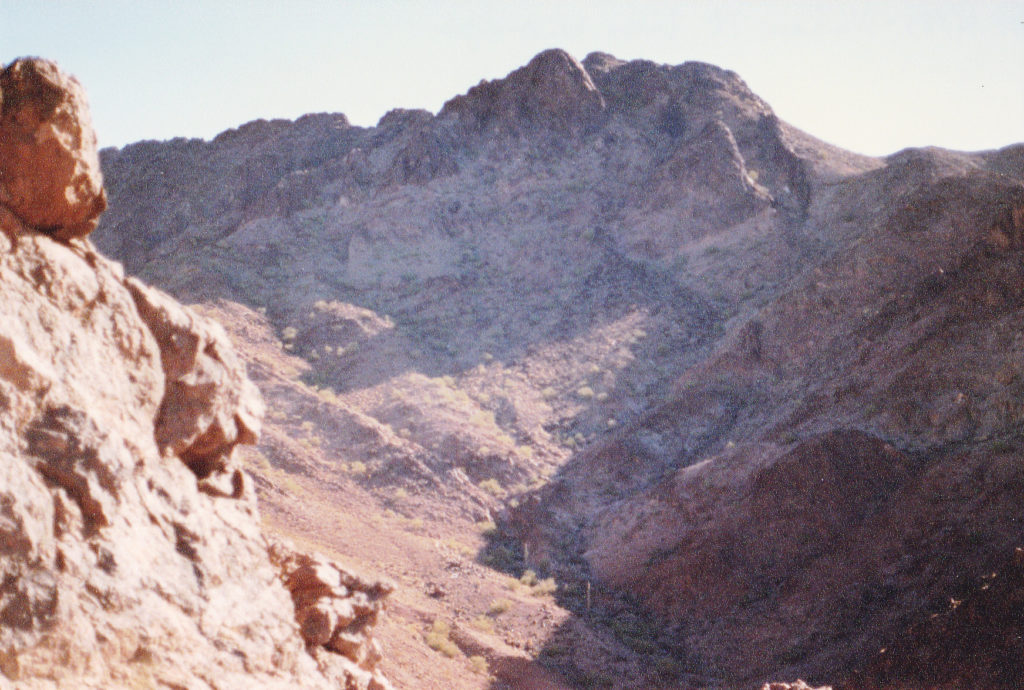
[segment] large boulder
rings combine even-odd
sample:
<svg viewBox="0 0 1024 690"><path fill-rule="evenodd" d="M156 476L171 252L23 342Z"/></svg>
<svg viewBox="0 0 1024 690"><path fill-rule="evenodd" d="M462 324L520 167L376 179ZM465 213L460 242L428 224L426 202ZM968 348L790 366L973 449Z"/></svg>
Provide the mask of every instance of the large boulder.
<svg viewBox="0 0 1024 690"><path fill-rule="evenodd" d="M100 215L107 206L96 148L96 138L91 126L85 93L78 81L61 73L56 63L28 58L16 60L0 72L0 202L23 222L62 240L85 236L95 228Z"/></svg>

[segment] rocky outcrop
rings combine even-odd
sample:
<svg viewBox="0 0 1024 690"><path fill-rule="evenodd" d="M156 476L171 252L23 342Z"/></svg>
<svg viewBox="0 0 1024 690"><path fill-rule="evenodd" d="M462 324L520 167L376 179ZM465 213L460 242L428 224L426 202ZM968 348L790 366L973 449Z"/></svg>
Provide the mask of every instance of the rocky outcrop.
<svg viewBox="0 0 1024 690"><path fill-rule="evenodd" d="M249 381L223 330L218 324L201 320L170 298L149 288L137 280L128 279L126 283L142 319L146 322L160 349L161 363L164 371L166 392L155 421L155 439L160 450L178 457L202 480L227 470L226 462L236 444L257 442L264 407L255 385ZM231 484L243 481L235 476Z"/></svg>
<svg viewBox="0 0 1024 690"><path fill-rule="evenodd" d="M628 246L641 247L654 256L670 255L673 249L741 223L772 207L774 200L768 191L752 178L757 174L749 170L730 129L721 120L713 120L691 139L684 142L662 163L655 169L645 184L637 188L632 200L638 217L650 217L660 214L670 217L672 222L669 228L659 227L657 233L645 233L636 238L622 238Z"/></svg>
<svg viewBox="0 0 1024 690"><path fill-rule="evenodd" d="M81 88L50 63L22 59L3 72L2 218L5 231L0 244L0 474L0 674L22 687L333 687L381 687L385 682L370 674L374 660L363 656L360 675L348 672L340 655L313 658L301 637L291 596L267 553L250 480L234 460L233 446L256 441L264 406L221 328L151 287L125 277L119 265L103 257L83 238L104 202ZM374 615L385 590L377 588Z"/></svg>
<svg viewBox="0 0 1024 690"><path fill-rule="evenodd" d="M322 650L342 655L346 672L369 690L385 690L392 687L375 667L381 656L380 646L371 636L372 630L383 610L385 597L393 590L393 584L380 580L367 580L323 558L297 553L288 545L278 541L270 549L271 556L291 597L302 637L310 649L324 657Z"/></svg>
<svg viewBox="0 0 1024 690"><path fill-rule="evenodd" d="M96 149L96 139L89 119L84 91L76 80L61 74L54 63L41 60L21 59L9 64L0 75L0 204L25 224L63 240L86 235L95 228L100 214L107 206Z"/></svg>
<svg viewBox="0 0 1024 690"><path fill-rule="evenodd" d="M474 131L501 130L516 132L528 132L536 128L558 132L579 134L595 125L605 107L604 99L587 72L577 60L563 50L551 49L538 54L525 66L498 80L483 82L469 90L467 94L448 101L442 109L440 117L453 116Z"/></svg>

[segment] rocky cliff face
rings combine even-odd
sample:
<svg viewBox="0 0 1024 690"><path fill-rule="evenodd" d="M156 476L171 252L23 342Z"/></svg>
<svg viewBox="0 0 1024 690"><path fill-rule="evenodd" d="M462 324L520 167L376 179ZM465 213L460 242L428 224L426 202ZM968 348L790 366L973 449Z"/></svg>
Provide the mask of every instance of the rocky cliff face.
<svg viewBox="0 0 1024 690"><path fill-rule="evenodd" d="M367 635L387 586L357 579L324 562L306 575L309 559L279 546L273 560L261 531L252 484L232 454L236 444L256 442L264 405L222 328L139 281L125 276L120 266L99 254L85 237L106 203L82 88L48 62L33 59L15 61L0 73L0 227L0 282L4 296L0 310L0 628L0 677L21 687L338 687L384 687ZM351 609L343 633L321 623L311 635L305 608L332 610L343 605Z"/></svg>
<svg viewBox="0 0 1024 690"><path fill-rule="evenodd" d="M519 577L527 569L558 579L558 604L571 611L536 656L578 685L738 687L783 676L887 688L926 685L1012 687L1019 674L1020 630L978 620L1010 621L1020 593L994 597L991 573L1014 583L1021 508L1021 313L1024 147L979 153L911 149L879 160L836 149L786 124L733 73L699 62L670 66L594 53L581 62L557 49L451 100L438 114L394 110L372 128L351 127L341 114L248 124L207 141L145 142L102 153L112 203L96 240L139 274L228 318L249 341L246 358L275 410L260 448L269 462L260 484L274 497L282 469L326 487L317 500L334 506L365 490L398 520L421 520L440 545L453 524L498 523L477 559ZM924 661L974 634L972 655L937 679ZM478 601L450 595L456 621Z"/></svg>

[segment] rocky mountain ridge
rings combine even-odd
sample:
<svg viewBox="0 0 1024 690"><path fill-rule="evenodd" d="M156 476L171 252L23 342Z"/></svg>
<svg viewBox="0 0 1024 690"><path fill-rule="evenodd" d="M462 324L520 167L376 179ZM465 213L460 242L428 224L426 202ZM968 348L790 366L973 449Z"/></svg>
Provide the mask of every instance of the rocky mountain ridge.
<svg viewBox="0 0 1024 690"><path fill-rule="evenodd" d="M368 501L386 516L380 528L467 546L474 523L491 524L475 560L518 577L555 577L559 622L540 645L522 642L544 666L579 686L743 687L780 677L884 687L918 687L927 650L897 638L947 616L950 599L990 607L986 584L1019 547L1020 333L1021 233L1024 228L1024 146L974 154L921 148L875 159L840 150L783 123L735 74L700 62L669 66L593 53L582 61L553 49L502 79L481 82L438 112L392 111L373 128L352 127L341 114L251 123L207 141L145 142L101 153L111 203L96 241L133 271L226 322L273 408L254 468L270 509L315 539L318 516L293 506L283 483L296 479L312 506ZM988 637L971 662L948 670L945 686L1013 687L1019 630ZM431 616L448 616L463 640L480 596L452 581ZM922 643L937 648L972 629L961 620ZM409 574L413 586L436 592L437 573ZM490 577L468 566L455 568L484 592ZM510 651L489 651L490 669L507 668ZM475 636L464 652L502 646ZM465 688L481 685L453 664ZM421 687L444 687L446 682L418 677ZM522 628L497 629L513 642ZM905 655L878 660L879 648Z"/></svg>

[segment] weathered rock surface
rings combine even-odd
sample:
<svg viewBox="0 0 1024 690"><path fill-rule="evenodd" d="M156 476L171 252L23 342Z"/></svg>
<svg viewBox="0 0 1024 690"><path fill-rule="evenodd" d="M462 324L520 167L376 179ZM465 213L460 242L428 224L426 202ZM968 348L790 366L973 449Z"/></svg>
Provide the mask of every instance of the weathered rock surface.
<svg viewBox="0 0 1024 690"><path fill-rule="evenodd" d="M605 107L604 99L587 72L577 60L563 50L551 49L538 54L526 66L514 71L503 79L480 83L463 96L459 96L447 102L440 113L441 117L454 116L474 131L504 131L528 133L537 128L568 134L578 134L595 125Z"/></svg>
<svg viewBox="0 0 1024 690"><path fill-rule="evenodd" d="M290 595L267 552L250 480L233 459L233 446L256 441L264 405L220 327L124 273L81 238L103 206L92 133L84 116L81 89L49 63L22 59L3 72L2 217L5 231L0 242L0 532L0 678L26 688L191 687L384 687L387 683L373 676L365 623L348 654L363 653L360 675L350 673L339 655L310 656L301 637Z"/></svg>
<svg viewBox="0 0 1024 690"><path fill-rule="evenodd" d="M62 240L86 235L94 229L106 203L96 146L95 135L91 127L84 91L75 79L62 74L53 62L22 58L5 67L0 78L0 203L23 222Z"/></svg>
<svg viewBox="0 0 1024 690"><path fill-rule="evenodd" d="M318 557L297 553L289 546L279 542L271 546L270 554L291 597L302 637L309 648L321 648L342 655L346 672L369 690L386 690L391 685L375 667L381 656L379 645L370 635L383 610L384 599L394 588L392 584L379 580L367 580L336 564Z"/></svg>

